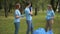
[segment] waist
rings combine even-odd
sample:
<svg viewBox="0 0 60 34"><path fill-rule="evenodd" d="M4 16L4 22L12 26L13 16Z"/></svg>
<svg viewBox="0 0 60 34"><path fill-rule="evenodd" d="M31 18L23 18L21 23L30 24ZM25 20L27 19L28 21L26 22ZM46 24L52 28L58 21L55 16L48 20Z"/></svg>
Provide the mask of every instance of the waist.
<svg viewBox="0 0 60 34"><path fill-rule="evenodd" d="M20 18L18 19L14 19L14 22L20 22Z"/></svg>
<svg viewBox="0 0 60 34"><path fill-rule="evenodd" d="M26 17L26 20L32 20L32 17Z"/></svg>
<svg viewBox="0 0 60 34"><path fill-rule="evenodd" d="M19 22L13 22L16 23L21 23Z"/></svg>

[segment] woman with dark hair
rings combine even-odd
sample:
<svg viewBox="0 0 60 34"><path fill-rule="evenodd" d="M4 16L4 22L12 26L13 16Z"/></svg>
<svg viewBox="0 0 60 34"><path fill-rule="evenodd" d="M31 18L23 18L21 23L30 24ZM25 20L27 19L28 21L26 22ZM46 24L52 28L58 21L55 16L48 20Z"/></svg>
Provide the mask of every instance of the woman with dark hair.
<svg viewBox="0 0 60 34"><path fill-rule="evenodd" d="M32 16L32 11L30 11L29 6L30 8L31 4L30 2L26 2L25 14L26 14L26 20L28 28L27 29L27 33L25 34L29 34L29 31L31 31L31 34L33 34L33 29L32 22L32 18L31 14Z"/></svg>

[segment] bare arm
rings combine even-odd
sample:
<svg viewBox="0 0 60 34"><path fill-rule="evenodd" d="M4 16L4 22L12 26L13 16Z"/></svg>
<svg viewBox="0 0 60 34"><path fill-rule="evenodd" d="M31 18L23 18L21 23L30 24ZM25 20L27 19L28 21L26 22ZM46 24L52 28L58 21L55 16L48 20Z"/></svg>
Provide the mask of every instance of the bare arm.
<svg viewBox="0 0 60 34"><path fill-rule="evenodd" d="M20 18L20 16L16 15L16 18Z"/></svg>
<svg viewBox="0 0 60 34"><path fill-rule="evenodd" d="M33 16L33 12L31 11L30 10L30 15Z"/></svg>

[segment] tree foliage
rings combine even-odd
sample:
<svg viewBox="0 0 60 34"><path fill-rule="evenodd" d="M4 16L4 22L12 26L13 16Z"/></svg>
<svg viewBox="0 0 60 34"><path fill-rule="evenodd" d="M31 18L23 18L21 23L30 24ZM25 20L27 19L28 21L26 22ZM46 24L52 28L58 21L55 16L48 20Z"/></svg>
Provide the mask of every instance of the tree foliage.
<svg viewBox="0 0 60 34"><path fill-rule="evenodd" d="M58 5L58 0L0 0L0 8L2 8L2 7L5 8L6 7L6 9L5 10L8 10L7 13L5 14L6 15L8 12L10 12L11 9L13 8L16 2L19 2L21 4L21 9L20 10L23 11L25 9L25 2L30 1L32 2L32 6L34 10L36 8L37 10L36 11L38 10L44 10L47 9L47 6L48 4L51 4L53 8L54 11L56 11L57 5ZM60 2L59 2L59 5L60 5ZM5 2L5 1L7 1ZM7 3L5 4L5 3ZM36 12L37 13L37 12Z"/></svg>

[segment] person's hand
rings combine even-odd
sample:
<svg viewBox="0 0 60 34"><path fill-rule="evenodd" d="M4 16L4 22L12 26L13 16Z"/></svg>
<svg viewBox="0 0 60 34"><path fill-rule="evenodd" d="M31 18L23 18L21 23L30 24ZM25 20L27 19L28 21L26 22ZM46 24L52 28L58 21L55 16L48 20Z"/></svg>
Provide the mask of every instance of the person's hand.
<svg viewBox="0 0 60 34"><path fill-rule="evenodd" d="M21 17L16 15L16 18L20 18Z"/></svg>
<svg viewBox="0 0 60 34"><path fill-rule="evenodd" d="M51 17L52 20L54 17Z"/></svg>
<svg viewBox="0 0 60 34"><path fill-rule="evenodd" d="M30 13L31 16L33 16L32 10Z"/></svg>
<svg viewBox="0 0 60 34"><path fill-rule="evenodd" d="M29 13L32 14L32 11Z"/></svg>
<svg viewBox="0 0 60 34"><path fill-rule="evenodd" d="M54 17L51 17L51 19L54 19Z"/></svg>
<svg viewBox="0 0 60 34"><path fill-rule="evenodd" d="M33 16L32 13L31 16Z"/></svg>

